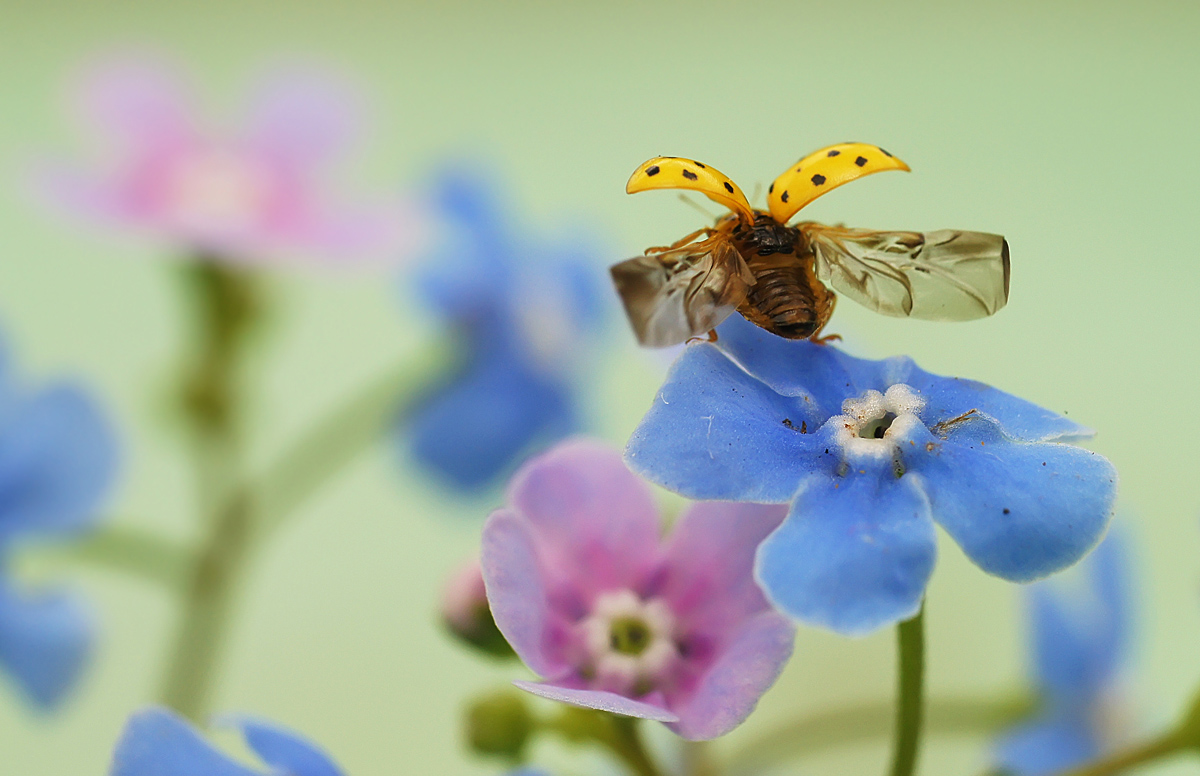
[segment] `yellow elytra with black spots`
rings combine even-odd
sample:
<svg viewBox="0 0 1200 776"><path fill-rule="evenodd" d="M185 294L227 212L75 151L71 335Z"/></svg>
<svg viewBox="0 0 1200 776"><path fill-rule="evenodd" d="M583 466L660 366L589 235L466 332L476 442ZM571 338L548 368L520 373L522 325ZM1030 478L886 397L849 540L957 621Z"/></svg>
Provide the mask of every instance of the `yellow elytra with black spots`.
<svg viewBox="0 0 1200 776"><path fill-rule="evenodd" d="M714 168L693 160L675 157L656 157L642 164L631 176L626 187L626 192L630 194L655 189L681 189L698 191L714 201L750 220L754 217L753 211L743 192L730 178Z"/></svg>
<svg viewBox="0 0 1200 776"><path fill-rule="evenodd" d="M832 314L837 291L882 314L936 320L969 320L993 314L1008 301L1008 245L1001 235L951 230L928 232L891 232L822 225L811 221L787 224L801 208L830 190L867 175L888 170L910 170L904 162L878 146L849 142L823 148L797 161L768 188L767 211L752 208L741 189L723 173L698 161L676 157L656 157L639 166L625 186L628 194L660 188L698 191L731 211L711 227L705 227L664 248L651 248L643 255L613 266L613 278L640 343L653 346L676 345L713 328L735 310L757 326L787 338L820 340L820 332Z"/></svg>
<svg viewBox="0 0 1200 776"><path fill-rule="evenodd" d="M863 143L849 142L834 145L815 152L803 158L776 179L769 188L767 200L770 213L779 223L786 223L802 208L823 194L844 184L873 173L891 170L910 171L908 165L881 148Z"/></svg>

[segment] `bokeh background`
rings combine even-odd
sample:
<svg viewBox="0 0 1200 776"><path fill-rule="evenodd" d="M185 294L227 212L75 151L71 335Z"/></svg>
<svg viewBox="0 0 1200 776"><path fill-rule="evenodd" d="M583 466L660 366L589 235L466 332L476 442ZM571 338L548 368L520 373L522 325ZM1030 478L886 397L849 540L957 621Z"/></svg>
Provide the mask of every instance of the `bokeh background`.
<svg viewBox="0 0 1200 776"><path fill-rule="evenodd" d="M31 202L22 174L37 155L74 156L86 145L62 108L64 80L90 57L131 45L164 51L191 71L219 109L239 95L247 74L282 57L329 63L359 84L373 109L372 133L345 178L345 185L394 192L416 185L440 159L465 156L492 162L526 222L548 230L568 221L592 226L613 261L701 226L701 216L671 195L624 196L625 177L644 159L661 154L691 156L717 166L751 193L809 150L850 138L880 144L910 163L913 174L878 176L823 198L806 211L812 219L879 228L962 228L1005 233L1013 252L1012 302L994 319L951 325L885 319L844 302L831 326L861 356L911 355L930 371L980 378L1097 428L1094 446L1121 470L1121 511L1138 545L1142 610L1132 697L1143 725L1165 723L1200 684L1200 447L1194 442L1200 381L1200 253L1192 234L1200 198L1200 6L1188 3L603 2L300 2L0 2L0 321L26 375L78 374L90 380L118 418L127 455L113 510L123 520L190 536L187 458L165 409L184 331L177 284L159 246L71 228ZM216 706L274 717L322 742L352 774L497 773L500 767L466 755L459 738L459 713L469 695L523 675L523 668L483 663L442 636L433 609L442 576L475 549L479 525L499 494L463 498L435 486L381 445L319 495L258 561L244 590ZM260 460L432 332L421 310L406 302L391 273L303 270L274 276L274 322L256 356L254 456ZM106 629L94 670L63 713L39 719L0 693L0 773L24 776L101 773L128 711L153 698L174 620L167 596L109 572L82 571ZM947 541L929 594L930 682L933 695L1004 692L1023 681L1022 630L1017 589L974 570ZM792 664L749 723L722 745L802 710L892 695L892 633L854 641L803 628ZM615 315L588 403L596 434L621 444L649 404L665 364L637 351ZM925 773L972 774L987 764L983 741L933 739L925 752ZM805 761L797 773L856 774L881 770L888 745L882 742ZM1188 773L1196 766L1179 762L1146 773Z"/></svg>

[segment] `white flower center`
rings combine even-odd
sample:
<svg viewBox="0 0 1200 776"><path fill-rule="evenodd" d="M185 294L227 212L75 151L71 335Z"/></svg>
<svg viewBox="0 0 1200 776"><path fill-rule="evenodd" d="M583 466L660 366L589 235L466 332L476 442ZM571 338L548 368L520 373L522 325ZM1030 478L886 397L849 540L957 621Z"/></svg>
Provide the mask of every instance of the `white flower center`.
<svg viewBox="0 0 1200 776"><path fill-rule="evenodd" d="M885 393L870 389L857 398L846 399L842 406L842 415L831 418L829 422L837 424L836 440L846 459L865 458L892 458L899 441L909 436L914 429L922 425L917 413L924 407L925 401L907 385L897 384L889 387Z"/></svg>
<svg viewBox="0 0 1200 776"><path fill-rule="evenodd" d="M262 164L227 150L211 149L190 154L174 163L167 182L166 205L170 217L182 227L204 231L241 232L254 227L268 204L274 187L272 177Z"/></svg>
<svg viewBox="0 0 1200 776"><path fill-rule="evenodd" d="M680 655L673 637L674 617L665 601L655 598L643 600L631 590L625 589L599 595L589 616L581 622L582 635L596 683L601 688L624 694L644 694L652 689Z"/></svg>

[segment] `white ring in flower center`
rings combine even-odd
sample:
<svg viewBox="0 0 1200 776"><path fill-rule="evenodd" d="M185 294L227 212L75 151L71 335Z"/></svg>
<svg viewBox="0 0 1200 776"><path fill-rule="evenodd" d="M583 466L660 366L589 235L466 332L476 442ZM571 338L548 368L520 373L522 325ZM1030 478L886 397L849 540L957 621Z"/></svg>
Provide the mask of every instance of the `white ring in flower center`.
<svg viewBox="0 0 1200 776"><path fill-rule="evenodd" d="M922 422L917 415L924 406L924 400L905 384L894 384L884 393L870 389L857 398L846 399L842 406L842 415L831 418L829 423L836 424L835 439L845 458L891 458L900 439L907 437Z"/></svg>
<svg viewBox="0 0 1200 776"><path fill-rule="evenodd" d="M653 688L679 656L673 636L675 618L665 601L655 598L644 601L630 589L602 593L597 597L591 613L581 624L583 638L598 687L620 693L644 694Z"/></svg>

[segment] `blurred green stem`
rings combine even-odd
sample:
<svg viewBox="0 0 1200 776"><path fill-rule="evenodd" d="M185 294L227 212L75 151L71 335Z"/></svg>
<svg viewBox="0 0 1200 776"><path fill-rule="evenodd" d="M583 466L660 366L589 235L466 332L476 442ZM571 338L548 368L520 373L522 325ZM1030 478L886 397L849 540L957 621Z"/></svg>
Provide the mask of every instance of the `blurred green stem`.
<svg viewBox="0 0 1200 776"><path fill-rule="evenodd" d="M895 717L894 703L879 701L831 711L819 712L786 723L742 745L727 758L730 776L742 776L762 772L801 756L809 756L829 749L856 744L885 736L893 729ZM932 699L926 703L924 728L927 734L955 735L988 734L1019 721L1035 709L1035 700L1027 696L995 699L954 698Z"/></svg>
<svg viewBox="0 0 1200 776"><path fill-rule="evenodd" d="M538 726L543 730L556 732L568 740L578 743L596 743L609 750L636 776L664 776L645 748L638 725L639 719L596 710L567 706L555 716L541 721Z"/></svg>
<svg viewBox="0 0 1200 776"><path fill-rule="evenodd" d="M1179 753L1188 746L1188 741L1176 732L1168 734L1137 745L1100 760L1078 768L1063 772L1059 776L1109 776L1123 772L1136 766L1147 764L1167 756Z"/></svg>
<svg viewBox="0 0 1200 776"><path fill-rule="evenodd" d="M191 559L189 551L178 544L146 530L110 524L87 537L83 542L67 546L58 552L69 559L124 572L161 585L172 592L184 590Z"/></svg>
<svg viewBox="0 0 1200 776"><path fill-rule="evenodd" d="M923 606L915 617L897 625L897 642L898 690L893 745L893 757L890 772L891 776L910 776L914 773L919 749L923 708L925 660L924 655L924 631L923 622L924 610Z"/></svg>
<svg viewBox="0 0 1200 776"><path fill-rule="evenodd" d="M206 528L184 577L182 613L161 696L163 702L193 720L205 716L239 583L253 549L311 496L384 432L401 407L411 405L437 376L452 366L453 342L434 340L405 357L400 367L392 370L313 425L278 460L258 477L248 477L241 467L236 376L240 352L257 310L251 279L214 263L192 267L200 344L185 394L185 406L193 428L201 510Z"/></svg>
<svg viewBox="0 0 1200 776"><path fill-rule="evenodd" d="M192 433L200 517L206 529L199 543L184 591L182 612L161 695L162 702L195 721L205 716L219 655L224 643L234 586L248 552L252 500L231 493L242 474L238 372L246 341L259 310L254 280L243 272L225 266L217 259L201 258L184 266L184 278L192 306L195 349L185 372L182 405Z"/></svg>
<svg viewBox="0 0 1200 776"><path fill-rule="evenodd" d="M1062 772L1058 776L1110 776L1190 750L1193 755L1200 755L1200 694L1196 695L1182 721L1170 732L1148 740L1086 765Z"/></svg>

